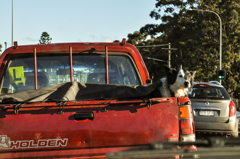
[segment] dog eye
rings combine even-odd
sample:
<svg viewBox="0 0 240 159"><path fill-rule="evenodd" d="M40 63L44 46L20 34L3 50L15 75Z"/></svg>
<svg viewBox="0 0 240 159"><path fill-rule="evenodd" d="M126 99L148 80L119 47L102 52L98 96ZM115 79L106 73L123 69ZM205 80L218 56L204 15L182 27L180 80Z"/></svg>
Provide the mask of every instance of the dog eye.
<svg viewBox="0 0 240 159"><path fill-rule="evenodd" d="M181 78L184 76L180 75L178 76Z"/></svg>

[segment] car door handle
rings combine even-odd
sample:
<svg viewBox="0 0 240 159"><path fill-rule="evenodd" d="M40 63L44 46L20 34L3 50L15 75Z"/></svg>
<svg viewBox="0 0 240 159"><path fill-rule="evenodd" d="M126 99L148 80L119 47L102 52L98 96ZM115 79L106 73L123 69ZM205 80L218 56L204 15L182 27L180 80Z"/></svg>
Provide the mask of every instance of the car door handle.
<svg viewBox="0 0 240 159"><path fill-rule="evenodd" d="M94 113L92 112L76 112L74 115L74 119L77 120L93 120L94 118Z"/></svg>

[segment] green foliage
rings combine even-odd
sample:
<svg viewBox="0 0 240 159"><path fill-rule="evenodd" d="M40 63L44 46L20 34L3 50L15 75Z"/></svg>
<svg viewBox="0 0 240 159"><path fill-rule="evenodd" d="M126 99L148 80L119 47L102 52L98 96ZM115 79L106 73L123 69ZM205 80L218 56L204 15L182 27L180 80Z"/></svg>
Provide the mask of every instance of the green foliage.
<svg viewBox="0 0 240 159"><path fill-rule="evenodd" d="M146 38L146 36L138 31L136 31L132 34L128 34L128 38L127 42L132 44L135 45L142 43Z"/></svg>
<svg viewBox="0 0 240 159"><path fill-rule="evenodd" d="M39 43L42 44L50 44L52 39L48 33L47 32L43 32L40 38Z"/></svg>
<svg viewBox="0 0 240 159"><path fill-rule="evenodd" d="M236 96L240 90L239 74L240 70L240 61L239 57L240 49L240 27L239 23L240 17L239 15L240 11L240 0L227 0L223 1L215 0L156 0L155 9L150 13L150 17L162 22L158 24L148 24L141 28L140 30L128 35L128 42L129 42L137 46L167 44L170 42L172 47L179 49L176 51L172 51L171 62L172 67L177 68L181 66L185 69L197 71L195 81L204 81L217 80L216 72L219 68L219 59L220 27L218 18L214 13L191 10L193 11L188 10L189 7L204 10L214 11L221 17L222 23L222 69L225 69L227 73L227 78L223 80L223 84L227 89L229 93L232 93ZM147 47L145 48L139 48L139 49L143 56L147 56L157 58L166 61L168 60L168 50L162 50L161 47L153 47L151 48ZM154 82L166 75L159 70L167 63L157 62L159 63L145 60L147 67ZM145 39L150 36L152 40L147 40Z"/></svg>
<svg viewBox="0 0 240 159"><path fill-rule="evenodd" d="M121 42L119 40L115 40L112 42Z"/></svg>
<svg viewBox="0 0 240 159"><path fill-rule="evenodd" d="M0 43L0 52L2 52L2 51L1 48L2 50L2 45Z"/></svg>

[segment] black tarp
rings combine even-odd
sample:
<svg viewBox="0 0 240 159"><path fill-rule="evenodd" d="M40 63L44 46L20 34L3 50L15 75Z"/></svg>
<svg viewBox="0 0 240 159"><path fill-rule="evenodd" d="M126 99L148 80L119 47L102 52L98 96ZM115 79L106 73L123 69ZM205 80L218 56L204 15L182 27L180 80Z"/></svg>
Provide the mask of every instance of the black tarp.
<svg viewBox="0 0 240 159"><path fill-rule="evenodd" d="M73 81L75 82L71 82L60 84L50 86L35 90L31 90L12 94L4 94L0 95L0 102L2 103L31 102L56 101L75 101L92 100L115 99L127 99L140 98L153 97L157 97L159 93L157 88L161 86L162 83L160 81L152 84L146 85L121 85L99 84L85 84Z"/></svg>

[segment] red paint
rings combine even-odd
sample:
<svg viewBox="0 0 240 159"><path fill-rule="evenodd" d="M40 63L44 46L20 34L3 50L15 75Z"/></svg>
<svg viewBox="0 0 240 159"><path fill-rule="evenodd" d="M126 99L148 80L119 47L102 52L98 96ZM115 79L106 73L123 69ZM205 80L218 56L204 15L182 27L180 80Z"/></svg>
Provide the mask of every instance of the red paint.
<svg viewBox="0 0 240 159"><path fill-rule="evenodd" d="M109 79L108 66L108 48L106 45L105 50L105 56L106 70L106 84L109 84Z"/></svg>
<svg viewBox="0 0 240 159"><path fill-rule="evenodd" d="M18 42L16 41L14 41L14 48L16 49L18 46Z"/></svg>
<svg viewBox="0 0 240 159"><path fill-rule="evenodd" d="M26 157L30 158L37 157L62 157L60 158L69 157L86 158L91 157L100 158L104 158L105 153L124 150L132 147L159 141L166 141L173 136L178 140L182 132L192 134L194 130L193 120L179 119L179 106L185 105L187 101L191 101L187 98L177 98L157 98L151 99L152 105L147 104L145 99L117 100L76 101L66 102L63 110L63 114L58 114L59 109L59 103L55 102L41 103L28 103L18 110L18 115L14 114L13 104L0 104L0 106L4 106L8 110L0 110L0 137L4 137L4 139L9 139L10 143L14 145L14 149L0 149L0 158L21 158ZM121 54L125 53L131 57L140 77L140 83L144 85L149 78L148 72L140 53L133 45L126 43L126 39L121 43L70 43L20 46L8 48L2 55L0 59L0 77L2 76L8 60L13 56L21 54L34 54L35 68L35 80L37 85L37 60L36 51L39 54L69 52L70 59L71 81L73 80L72 69L72 54L92 49L93 48L98 52L105 54L106 58L106 79L108 83L108 56L112 53L117 54ZM73 115L77 112L89 112L94 114L93 120L75 120ZM189 130L189 125L193 126Z"/></svg>
<svg viewBox="0 0 240 159"><path fill-rule="evenodd" d="M33 52L34 50L34 74L35 84L35 88L36 90L38 86L37 85L37 59L36 55L37 57L36 52L36 48L34 48Z"/></svg>
<svg viewBox="0 0 240 159"><path fill-rule="evenodd" d="M77 107L85 108L86 107L104 107L110 105L128 104L130 105L137 104L142 105L146 105L145 100L131 100L127 99L129 100L104 100L86 101L74 101L66 102L65 104L65 108L66 106L72 108ZM59 108L59 103L55 102L51 102L47 103L47 102L45 103L28 103L24 104L24 107L19 110L30 108L40 108L45 107L46 110L49 106L49 109L55 107ZM163 103L167 102L169 98L163 97L165 98L157 98L151 99L151 102L154 103ZM5 106L7 109L13 109L13 104L0 104L0 108L1 107Z"/></svg>
<svg viewBox="0 0 240 159"><path fill-rule="evenodd" d="M197 83L199 84L195 84L198 85L205 86L209 86L209 84L205 83Z"/></svg>
<svg viewBox="0 0 240 159"><path fill-rule="evenodd" d="M70 45L69 50L70 56L69 54L70 58L70 76L72 82L73 80L73 74L72 61L72 47Z"/></svg>
<svg viewBox="0 0 240 159"><path fill-rule="evenodd" d="M122 45L126 45L126 38L123 38L122 41Z"/></svg>
<svg viewBox="0 0 240 159"><path fill-rule="evenodd" d="M136 68L138 70L141 77L141 82L142 84L146 84L146 80L149 79L149 75L147 69L143 60L138 50L132 45L128 43L127 43L123 47L121 43L57 43L55 44L27 45L18 46L17 48L11 47L6 50L5 50L0 59L0 77L1 77L5 68L5 65L9 57L6 58L6 55L22 54L25 53L29 54L33 54L33 50L35 47L38 53L38 54L43 53L48 53L57 52L55 53L64 52L69 52L69 48L71 45L73 54L82 51L90 50L90 49L94 48L95 50L96 51L105 53L105 48L107 45L108 49L108 53L110 52L114 52L115 54L122 53L124 52L132 57L134 62L135 62Z"/></svg>
<svg viewBox="0 0 240 159"><path fill-rule="evenodd" d="M97 106L91 105L83 107L78 106L72 107L65 106L63 114L57 114L59 109L58 107L42 109L39 106L34 109L22 108L16 116L13 111L14 110L0 111L1 129L3 130L0 135L5 135L17 144L17 141L25 141L34 140L32 145L36 145L39 139L53 139L62 138L60 139L68 138L68 143L66 147L50 148L44 148L45 150L49 149L64 150L75 148L77 149L90 147L95 148L105 148L111 146L117 147L134 146L145 144L156 141L167 141L167 138L170 138L172 134L179 134L177 111L176 107L177 101L175 97L168 101L168 102L151 104L150 109L148 109L146 104L134 104L128 103L120 104L112 104L107 106L107 112L100 112L104 106L96 105ZM76 122L73 117L76 112L94 112L94 120L85 122ZM17 149L23 152L29 151L44 150L41 148L28 148L24 149ZM43 146L51 144L45 140L40 143ZM12 152L16 149L11 150L0 150L7 152ZM36 135L38 136L34 141Z"/></svg>

